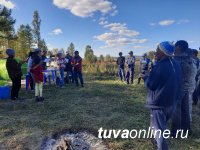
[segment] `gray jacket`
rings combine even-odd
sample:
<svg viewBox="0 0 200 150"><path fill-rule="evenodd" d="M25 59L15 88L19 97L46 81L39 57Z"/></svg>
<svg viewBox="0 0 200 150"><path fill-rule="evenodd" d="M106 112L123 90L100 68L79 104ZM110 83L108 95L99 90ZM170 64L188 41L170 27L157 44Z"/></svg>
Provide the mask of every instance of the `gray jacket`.
<svg viewBox="0 0 200 150"><path fill-rule="evenodd" d="M181 67L182 71L181 89L181 91L185 91L192 92L194 91L196 82L195 79L197 72L197 70L194 59L186 54L187 53L184 53L178 56L175 56L175 59L180 62Z"/></svg>

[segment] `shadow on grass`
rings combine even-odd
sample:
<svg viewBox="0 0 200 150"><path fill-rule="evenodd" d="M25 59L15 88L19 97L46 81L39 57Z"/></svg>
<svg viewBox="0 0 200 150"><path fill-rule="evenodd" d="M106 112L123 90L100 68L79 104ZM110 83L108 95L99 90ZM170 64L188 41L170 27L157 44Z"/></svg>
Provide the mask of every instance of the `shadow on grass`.
<svg viewBox="0 0 200 150"><path fill-rule="evenodd" d="M90 132L97 136L98 129L102 127L105 129L147 129L149 126L149 111L144 107L146 96L146 91L142 85L137 86L135 85L127 85L112 79L92 80L88 77L84 88L76 87L73 85L68 85L63 90L55 86L45 86L44 92L45 102L43 103L35 103L33 93L22 90L21 94L25 101L12 104L10 101L0 102L0 125L1 129L0 136L0 145L9 147L7 149L26 149L24 148L33 149L39 149L43 139L53 136L57 137L62 133L69 131L71 132L86 131ZM112 149L120 150L149 149L154 149L149 139L129 139L125 140L119 139L108 139L110 140L105 140L106 144ZM170 140L170 146L177 147L181 144L187 148L191 147L195 149L199 148L198 144L194 143L193 138L185 142L177 141L175 142ZM198 124L195 128L200 135L200 133ZM200 121L200 117L196 116L197 121Z"/></svg>

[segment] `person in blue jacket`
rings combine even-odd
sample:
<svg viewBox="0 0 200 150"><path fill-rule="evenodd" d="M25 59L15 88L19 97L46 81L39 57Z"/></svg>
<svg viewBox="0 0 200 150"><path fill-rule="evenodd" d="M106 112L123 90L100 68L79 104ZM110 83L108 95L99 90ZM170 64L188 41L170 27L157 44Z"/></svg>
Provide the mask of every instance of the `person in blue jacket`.
<svg viewBox="0 0 200 150"><path fill-rule="evenodd" d="M126 78L127 84L129 84L131 79L131 84L133 84L134 76L134 71L136 59L134 55L133 56L133 51L130 51L129 53L129 57L127 59L126 63L128 67L127 70L126 74Z"/></svg>
<svg viewBox="0 0 200 150"><path fill-rule="evenodd" d="M122 82L124 80L125 82L125 74L124 70L125 66L125 58L126 57L122 56L122 52L119 52L119 57L117 59L116 63L118 66L118 74Z"/></svg>
<svg viewBox="0 0 200 150"><path fill-rule="evenodd" d="M140 60L140 71L138 79L138 84L140 84L141 79L148 75L149 71L149 66L150 62L151 62L149 58L147 58L147 54L145 52Z"/></svg>
<svg viewBox="0 0 200 150"><path fill-rule="evenodd" d="M150 125L153 131L158 130L159 130L163 133L167 128L167 123L168 121L171 117L176 106L177 102L177 94L179 91L180 87L181 75L181 71L180 64L172 58L174 51L174 47L170 42L166 41L167 42L161 42L158 46L156 51L157 63L152 69L148 77L145 78L145 84L149 91L147 98L147 102L146 107L150 109L151 110L150 121ZM158 150L168 150L168 146L165 138L162 133L161 136L160 136L154 132L155 139L157 146Z"/></svg>

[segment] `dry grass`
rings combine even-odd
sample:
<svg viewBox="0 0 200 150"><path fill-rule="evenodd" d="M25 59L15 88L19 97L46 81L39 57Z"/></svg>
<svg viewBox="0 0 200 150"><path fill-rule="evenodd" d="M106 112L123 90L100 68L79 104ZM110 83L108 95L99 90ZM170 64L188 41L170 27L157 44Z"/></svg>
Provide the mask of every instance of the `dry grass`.
<svg viewBox="0 0 200 150"><path fill-rule="evenodd" d="M29 150L40 149L42 143L47 137L56 136L65 131L75 131L86 130L96 135L97 135L97 131L101 126L105 129L135 129L148 128L149 124L149 111L144 107L146 95L146 91L143 85L128 86L118 81L113 77L91 77L87 76L85 88L77 88L72 85L68 85L65 89L60 89L54 86L45 86L44 95L46 99L44 103L35 103L34 100L33 94L29 92L21 91L21 96L25 101L13 103L9 101L0 101L0 149L7 150L5 149ZM174 139L169 141L170 149L177 150L200 150L200 116L197 114L200 109L196 107L194 110L193 121L194 119L192 126L194 133L189 139L181 140ZM125 140L121 139L112 139L104 141L112 150L150 150L154 148L149 139L129 139Z"/></svg>

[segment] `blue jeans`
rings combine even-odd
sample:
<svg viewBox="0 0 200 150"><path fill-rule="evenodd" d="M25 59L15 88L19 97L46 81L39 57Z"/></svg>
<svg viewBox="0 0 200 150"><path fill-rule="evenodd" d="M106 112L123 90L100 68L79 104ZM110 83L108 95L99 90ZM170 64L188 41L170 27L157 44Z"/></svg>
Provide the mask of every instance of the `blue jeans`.
<svg viewBox="0 0 200 150"><path fill-rule="evenodd" d="M173 108L169 108L164 110L162 109L153 109L151 110L150 121L150 125L151 129L153 126L153 130L161 130L161 135L157 133L160 133L158 132L156 133L155 138L156 143L157 147L158 150L168 150L167 140L163 137L163 131L167 129L167 122L169 119L173 111Z"/></svg>
<svg viewBox="0 0 200 150"><path fill-rule="evenodd" d="M190 121L189 104L189 92L185 91L181 91L179 96L175 110L172 117L172 134L176 134L177 130L181 130L181 129L185 131L190 130Z"/></svg>
<svg viewBox="0 0 200 150"><path fill-rule="evenodd" d="M126 80L129 85L129 81L131 77L131 83L133 83L134 77L134 68L128 68L126 75Z"/></svg>
<svg viewBox="0 0 200 150"><path fill-rule="evenodd" d="M79 84L78 77L79 79L82 87L84 83L83 80L82 72L80 71L74 71L74 77L76 85L79 86Z"/></svg>
<svg viewBox="0 0 200 150"><path fill-rule="evenodd" d="M121 80L121 81L125 80L125 75L124 68L118 68L118 74Z"/></svg>
<svg viewBox="0 0 200 150"><path fill-rule="evenodd" d="M62 69L64 68L60 69L60 78L61 76L60 82L60 86L63 86L64 84L64 69Z"/></svg>

